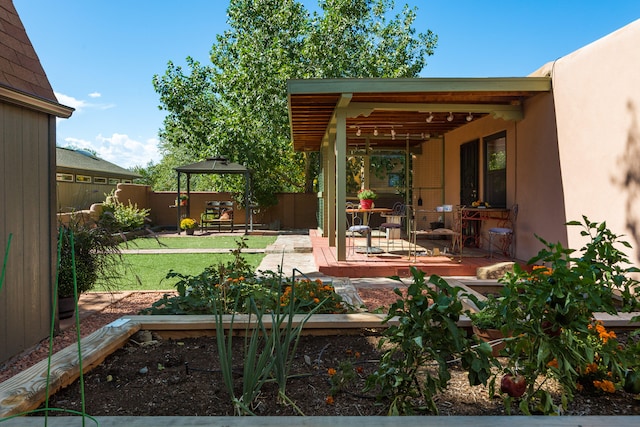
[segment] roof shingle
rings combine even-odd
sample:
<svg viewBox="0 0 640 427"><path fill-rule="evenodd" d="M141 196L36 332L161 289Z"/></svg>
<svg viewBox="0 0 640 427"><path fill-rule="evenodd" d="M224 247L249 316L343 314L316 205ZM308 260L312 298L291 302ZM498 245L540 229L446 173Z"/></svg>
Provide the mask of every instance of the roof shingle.
<svg viewBox="0 0 640 427"><path fill-rule="evenodd" d="M35 51L13 4L12 0L0 0L0 84L53 102L58 102L44 70Z"/></svg>

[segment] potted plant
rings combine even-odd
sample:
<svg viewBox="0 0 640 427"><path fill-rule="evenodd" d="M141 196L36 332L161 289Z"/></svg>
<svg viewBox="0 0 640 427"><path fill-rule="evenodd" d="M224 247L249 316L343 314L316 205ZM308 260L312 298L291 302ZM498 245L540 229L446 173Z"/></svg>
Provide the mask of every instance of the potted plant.
<svg viewBox="0 0 640 427"><path fill-rule="evenodd" d="M180 228L185 231L187 235L193 235L195 230L196 229L198 225L195 219L186 217L188 218L186 218L182 219L180 223Z"/></svg>
<svg viewBox="0 0 640 427"><path fill-rule="evenodd" d="M81 215L73 215L67 224L61 224L58 235L58 241L60 253L59 265L57 270L58 290L58 310L60 319L71 317L74 312L76 304L75 297L93 289L98 281L104 282L107 287L122 273L118 235L113 233L111 228L101 221L85 221Z"/></svg>
<svg viewBox="0 0 640 427"><path fill-rule="evenodd" d="M501 314L500 306L501 298L497 298L490 294L485 300L480 300L473 296L470 297L479 309L478 311L470 311L468 314L471 320L474 334L483 341L488 342L492 344L492 352L494 356L498 356L500 352L505 346L503 342L496 341L505 338L501 329L504 324L504 320Z"/></svg>
<svg viewBox="0 0 640 427"><path fill-rule="evenodd" d="M361 189L357 195L360 201L360 205L362 209L371 209L373 206L373 201L377 198L377 194L373 190L369 189Z"/></svg>
<svg viewBox="0 0 640 427"><path fill-rule="evenodd" d="M176 207L179 203L180 206L186 206L188 199L188 195L183 193L179 195L179 196L176 200L175 205L176 203Z"/></svg>

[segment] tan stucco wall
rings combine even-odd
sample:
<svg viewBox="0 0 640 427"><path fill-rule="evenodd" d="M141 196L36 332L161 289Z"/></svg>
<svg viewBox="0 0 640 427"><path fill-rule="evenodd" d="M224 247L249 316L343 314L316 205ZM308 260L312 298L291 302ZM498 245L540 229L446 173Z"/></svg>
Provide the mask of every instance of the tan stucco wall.
<svg viewBox="0 0 640 427"><path fill-rule="evenodd" d="M552 68L553 91L558 128L559 152L565 201L566 217L570 219L579 219L584 213L593 221L605 221L614 232L626 234L634 248L640 245L640 230L632 230L640 220L639 201L640 181L640 56L640 19L627 26L555 62ZM579 248L584 241L577 227L570 227L568 238L570 247ZM638 261L637 253L626 252ZM627 182L627 175L632 178Z"/></svg>
<svg viewBox="0 0 640 427"><path fill-rule="evenodd" d="M553 242L560 242L567 247L578 249L585 243L578 227L565 227L566 221L581 220L583 214L593 221L604 222L616 233L626 235L634 248L640 246L640 71L640 20L534 72L532 76L551 75L553 86L552 93L537 95L523 104L524 118L517 122L486 117L446 134L444 167L445 203L456 204L460 202L460 145L480 138L480 159L483 159L482 138L503 130L507 132L507 207L518 203L519 211L516 223L516 258L527 261L542 247L535 234ZM626 250L630 258L640 264L638 250ZM479 194L483 194L483 173L481 160ZM419 178L414 186L421 186ZM482 232L486 237L486 224Z"/></svg>

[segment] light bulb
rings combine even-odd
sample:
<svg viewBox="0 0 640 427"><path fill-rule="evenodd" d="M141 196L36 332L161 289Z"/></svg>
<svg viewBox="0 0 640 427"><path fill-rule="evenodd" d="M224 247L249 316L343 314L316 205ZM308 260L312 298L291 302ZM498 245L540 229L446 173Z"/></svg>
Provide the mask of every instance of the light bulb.
<svg viewBox="0 0 640 427"><path fill-rule="evenodd" d="M378 136L378 132L377 128L374 128L373 136L374 134L374 136Z"/></svg>
<svg viewBox="0 0 640 427"><path fill-rule="evenodd" d="M359 128L357 128L356 136L357 134L357 136L361 136L361 129Z"/></svg>
<svg viewBox="0 0 640 427"><path fill-rule="evenodd" d="M470 112L468 116L466 116L466 121L469 122L473 120L473 116Z"/></svg>
<svg viewBox="0 0 640 427"><path fill-rule="evenodd" d="M453 114L450 112L449 116L447 116L447 120L448 122L452 122L454 118Z"/></svg>
<svg viewBox="0 0 640 427"><path fill-rule="evenodd" d="M426 118L426 122L429 123L431 123L434 117L432 113L430 112L428 117Z"/></svg>

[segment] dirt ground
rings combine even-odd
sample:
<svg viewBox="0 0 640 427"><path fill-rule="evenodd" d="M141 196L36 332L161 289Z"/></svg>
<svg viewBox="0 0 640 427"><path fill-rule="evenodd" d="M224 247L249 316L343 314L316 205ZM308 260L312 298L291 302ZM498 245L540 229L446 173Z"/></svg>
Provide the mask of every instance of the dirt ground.
<svg viewBox="0 0 640 427"><path fill-rule="evenodd" d="M224 388L221 375L218 371L216 341L210 337L175 340L156 339L152 344L142 345L135 335L132 341L106 359L104 363L85 376L85 394L87 398L87 413L94 415L232 415L233 411L228 394ZM292 373L300 376L287 382L286 394L302 413L309 415L385 415L387 406L383 403L379 404L372 394L362 393L365 377L376 369L378 356L376 344L379 337L374 331L362 330L355 336L303 337L297 350ZM437 404L440 415L505 415L505 409L500 399L491 400L485 387L469 387L465 372L457 370L454 365L452 379L446 392L437 397ZM568 415L640 415L640 402L631 395L621 390L613 394L579 395L570 407ZM80 333L85 336L102 326L124 315L136 313L160 297L161 293L136 293L83 320ZM278 403L275 384L265 384L252 409L259 415L295 415L299 413L291 404ZM45 341L28 353L0 367L0 382L46 357L48 343ZM333 402L326 402L332 391L328 373L330 367L341 373L340 365L344 363L353 365L354 380L333 394ZM387 289L364 289L359 293L370 310L390 304L396 297ZM79 387L76 383L57 393L49 406L79 410ZM73 327L54 338L54 348L60 349L74 342L76 334ZM240 369L243 362L234 360L234 365ZM235 382L239 385L242 379L239 371Z"/></svg>
<svg viewBox="0 0 640 427"><path fill-rule="evenodd" d="M139 345L135 339L108 358L105 362L85 376L86 411L92 415L131 415L135 416L184 415L213 416L234 415L234 409L220 373L215 338L207 337L172 340L157 339L146 345ZM362 392L367 376L377 369L379 335L373 331L362 330L356 335L346 336L302 337L294 361L291 375L296 377L287 382L286 395L294 404L279 402L276 383L265 384L251 408L254 414L264 416L286 415L343 416L378 416L387 414L388 401L377 402L374 392ZM465 372L453 366L453 378L447 391L436 398L440 415L506 415L502 399L490 399L485 386L469 387ZM612 395L599 394L579 396L566 415L640 415L640 402L634 401L632 395L619 391ZM49 406L80 410L79 387L77 383L57 393ZM242 358L234 355L235 393L239 396L242 392ZM332 392L332 382L329 376L330 369L336 369L335 379L348 374L353 374L353 380ZM243 338L237 338L235 354L240 355Z"/></svg>

